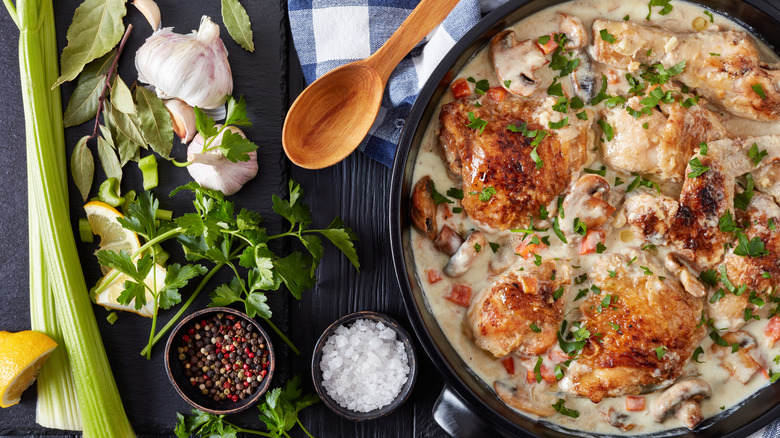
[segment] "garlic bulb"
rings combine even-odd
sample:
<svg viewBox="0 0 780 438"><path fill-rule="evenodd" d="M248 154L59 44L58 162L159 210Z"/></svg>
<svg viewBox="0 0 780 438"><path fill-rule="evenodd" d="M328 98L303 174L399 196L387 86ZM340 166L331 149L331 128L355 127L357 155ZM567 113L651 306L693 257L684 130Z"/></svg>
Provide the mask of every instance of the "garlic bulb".
<svg viewBox="0 0 780 438"><path fill-rule="evenodd" d="M187 143L191 141L197 132L196 117L193 108L182 101L177 99L172 99L164 101L164 103L171 116L174 133L180 138L182 143Z"/></svg>
<svg viewBox="0 0 780 438"><path fill-rule="evenodd" d="M135 61L139 81L153 85L161 98L179 98L189 105L207 109L212 109L224 104L227 96L232 93L233 85L232 74L227 58L227 51L219 36L220 28L207 16L203 16L198 31L185 35L174 33L171 28L164 28L150 36L137 52Z"/></svg>
<svg viewBox="0 0 780 438"><path fill-rule="evenodd" d="M256 176L258 172L257 151L248 152L249 160L232 162L226 158L216 149L203 153L204 145L204 138L198 133L188 147L188 164L187 168L192 178L203 187L222 191L226 195L231 195L239 191L244 184ZM242 131L231 125L228 129L246 138ZM212 146L221 142L223 134L221 133L211 142ZM222 125L216 125L219 129Z"/></svg>

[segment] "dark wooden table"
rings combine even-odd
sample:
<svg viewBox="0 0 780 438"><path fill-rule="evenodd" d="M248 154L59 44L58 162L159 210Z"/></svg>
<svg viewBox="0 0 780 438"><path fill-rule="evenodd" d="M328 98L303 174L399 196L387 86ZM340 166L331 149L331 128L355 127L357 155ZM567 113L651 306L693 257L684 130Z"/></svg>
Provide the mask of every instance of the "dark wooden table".
<svg viewBox="0 0 780 438"><path fill-rule="evenodd" d="M362 266L359 273L329 244L317 274L317 285L298 302L286 292L269 294L275 321L303 352L294 357L278 338L273 339L279 359L274 385L282 384L289 376L302 373L307 391L312 391L310 367L312 348L322 330L338 317L359 310L373 310L389 314L411 330L390 261L388 227L389 169L357 153L332 168L310 172L290 164L281 148L281 131L285 112L304 85L290 35L285 0L242 1L249 12L255 36L256 54L245 53L222 30L233 70L236 94L244 94L249 104L249 117L256 125L245 132L260 146L260 175L234 197L236 204L261 212L269 231L280 230L283 224L270 208L271 193L285 194L288 178L298 181L306 192L304 199L311 207L315 225L325 226L337 215L359 235L358 252ZM5 10L0 11L0 135L4 144L0 165L0 330L15 331L29 329L25 140L18 65L18 32ZM151 321L125 313L113 327L105 321L106 310L94 307L103 338L129 418L139 436L168 436L175 425L175 413L189 411L189 406L175 395L164 374L161 345L156 348L150 362L138 356ZM432 407L444 383L418 343L420 371L412 396L399 410L385 418L360 424L342 419L320 403L304 411L301 419L310 432L317 437L425 437L446 436L432 419ZM35 388L26 391L19 406L0 410L0 436L70 435L44 429L35 423ZM164 25L175 25L182 34L196 27L201 14L208 14L221 24L218 1L194 2L182 9L183 2L159 0ZM120 73L129 84L136 78L132 54L150 32L140 14L128 3L128 21L136 26L126 52L120 61ZM191 205L187 199L167 199L167 191L188 179L186 173L164 163L160 166L161 184L155 191L163 206L181 214ZM79 0L55 1L60 49L65 45L64 35ZM94 284L100 275L91 244L80 244L80 256L88 284ZM242 425L262 428L255 409L230 419ZM92 129L91 123L66 130L69 153L79 136ZM72 221L84 216L75 186L70 184ZM135 169L126 170L125 189L138 189L140 179ZM209 300L204 293L188 311L192 312L206 305ZM67 83L62 89L65 103L74 86ZM228 279L224 277L212 280L207 291ZM275 249L282 251L294 250L287 241ZM176 145L173 153L184 156L184 147ZM175 313L170 311L160 316L163 323ZM102 171L98 171L96 183L103 180ZM292 436L305 436L299 430Z"/></svg>

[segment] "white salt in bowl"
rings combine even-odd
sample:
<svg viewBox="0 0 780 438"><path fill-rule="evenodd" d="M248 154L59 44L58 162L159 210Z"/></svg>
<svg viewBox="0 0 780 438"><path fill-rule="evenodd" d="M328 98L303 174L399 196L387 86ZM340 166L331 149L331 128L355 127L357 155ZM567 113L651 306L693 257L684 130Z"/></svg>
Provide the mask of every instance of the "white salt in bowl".
<svg viewBox="0 0 780 438"><path fill-rule="evenodd" d="M385 315L371 311L361 311L344 316L328 326L320 337L315 346L312 359L312 376L315 389L325 405L334 412L345 418L355 421L371 420L386 416L395 410L406 401L411 393L417 374L417 365L415 347L408 333L393 319ZM334 361L334 346L339 352L336 364L340 364L345 354L343 349L350 347L341 342L342 348L335 347L335 342L331 342L328 348L328 340L341 327L351 328L359 320L364 320L381 324L395 332L395 340L400 342L403 346L403 352L392 352L387 354L398 353L397 358L405 355L408 372L405 382L400 385L400 389L390 403L366 412L350 409L341 405L329 393L324 382L322 363L323 355L327 355ZM384 380L397 378L399 374L399 369L395 367L388 370L388 375ZM369 357L362 357L367 362L376 362L377 356ZM374 340L366 350L372 350L379 342ZM346 394L340 399L351 398L351 394ZM388 344L389 339L382 339ZM328 378L334 378L333 373ZM333 384L327 385L333 389ZM347 393L349 389L343 388Z"/></svg>

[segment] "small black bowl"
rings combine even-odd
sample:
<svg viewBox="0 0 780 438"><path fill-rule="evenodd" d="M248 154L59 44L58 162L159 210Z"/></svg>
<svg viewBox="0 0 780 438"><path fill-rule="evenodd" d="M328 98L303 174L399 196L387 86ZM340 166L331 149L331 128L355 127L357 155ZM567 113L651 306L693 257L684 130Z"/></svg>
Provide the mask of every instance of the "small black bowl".
<svg viewBox="0 0 780 438"><path fill-rule="evenodd" d="M386 315L371 311L360 311L342 317L328 326L318 340L315 346L312 359L312 376L315 389L325 405L334 412L349 420L358 421L371 420L386 416L395 410L407 400L413 388L417 375L417 364L414 344L406 330L393 319ZM396 331L397 336L396 340L403 342L408 359L409 371L407 380L394 400L389 405L367 412L356 412L340 406L333 398L329 396L322 384L322 373L320 366L323 354L322 350L328 338L342 325L349 326L358 319L370 320L382 323Z"/></svg>
<svg viewBox="0 0 780 438"><path fill-rule="evenodd" d="M200 310L185 318L177 325L168 338L166 345L165 364L167 375L179 395L192 406L203 411L218 415L231 414L243 411L257 403L258 399L268 390L274 373L275 363L274 351L268 335L259 324L242 312L226 307L217 307ZM248 398L234 402L227 400L216 402L209 397L202 394L196 387L191 385L189 379L184 373L184 367L178 356L177 350L181 343L182 337L198 322L205 319L209 319L219 313L234 315L239 320L252 325L254 330L263 338L268 354L268 362L267 373L262 382Z"/></svg>

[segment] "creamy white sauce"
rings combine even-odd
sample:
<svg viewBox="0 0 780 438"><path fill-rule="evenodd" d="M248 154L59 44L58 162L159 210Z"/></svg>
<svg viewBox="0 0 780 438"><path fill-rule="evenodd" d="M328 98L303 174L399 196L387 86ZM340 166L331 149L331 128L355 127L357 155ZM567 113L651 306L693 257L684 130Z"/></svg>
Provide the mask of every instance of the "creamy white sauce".
<svg viewBox="0 0 780 438"><path fill-rule="evenodd" d="M463 323L468 309L457 305L444 298L454 284L467 284L473 288L472 300L501 273L490 273L490 260L496 256L488 249L483 250L475 263L463 277L452 279L442 274L443 280L432 284L427 281L427 270L440 272L450 258L435 248L434 243L420 233L412 231L412 243L417 271L429 309L454 348L475 374L490 388L495 380L525 379L525 370L516 362L517 369L513 376L508 375L500 361L474 344L464 332ZM606 398L597 405L586 398L557 393L554 383L550 388L554 396L565 398L567 408L579 411L579 418L575 419L558 414L540 420L551 426L610 434L643 434L684 427L671 415L662 423L655 422L649 413L649 408L657 394L645 394L645 411L628 413L625 409L625 397ZM597 18L622 20L627 14L633 22L644 24L648 8L647 0L600 0L596 1L574 1L546 9L511 26L520 41L559 32L557 12L563 12L580 17L590 36L591 23ZM700 343L705 353L699 357L703 364L689 361L685 370L698 374L712 386L713 395L700 403L705 417L725 415L768 383L768 378L757 372L746 386L732 378L719 365L710 349L712 342L708 336ZM441 194L451 187L459 188L460 184L448 175L438 144L439 123L437 110L428 128L415 163L414 182L426 175L430 176ZM696 17L708 18L701 7L673 0L673 10L667 16L659 16L659 7L654 7L651 22L676 32L692 32L691 21ZM572 270L572 278L587 272L598 255L577 256L578 243L566 247L550 232L551 245L544 254L545 258L559 257L580 268ZM723 124L736 136L780 133L780 123L753 122L725 114ZM482 49L457 76L489 80L492 87L500 84L489 61L487 49ZM767 319L747 323L743 329L756 338L770 368L780 368L771 361L780 353L780 347L766 349L763 332ZM624 227L608 231L606 245L610 252L620 252L624 249L640 247L644 243L621 232L628 229ZM438 218L439 226L445 222L465 236L477 226L463 212L445 220L440 211ZM635 425L629 432L607 424L604 415L610 408L628 416L624 423ZM634 177L607 169L606 179L612 184L617 176L627 183L612 190L623 190ZM721 29L744 29L714 12L714 25ZM543 94L554 73L544 66L535 73L544 83L538 92ZM488 242L506 243L511 232L487 233ZM676 199L680 190L679 184L667 184L662 187L664 193ZM571 301L579 288L590 286L589 282L580 286L572 284L567 311L578 304ZM776 59L766 47L761 47L765 60L771 62ZM446 93L439 106L453 100L452 93ZM597 160L586 167L600 169L601 163ZM659 247L659 265L666 250ZM449 208L461 206L457 200ZM604 228L609 229L613 227L609 222ZM564 80L564 87L568 87L568 80Z"/></svg>

